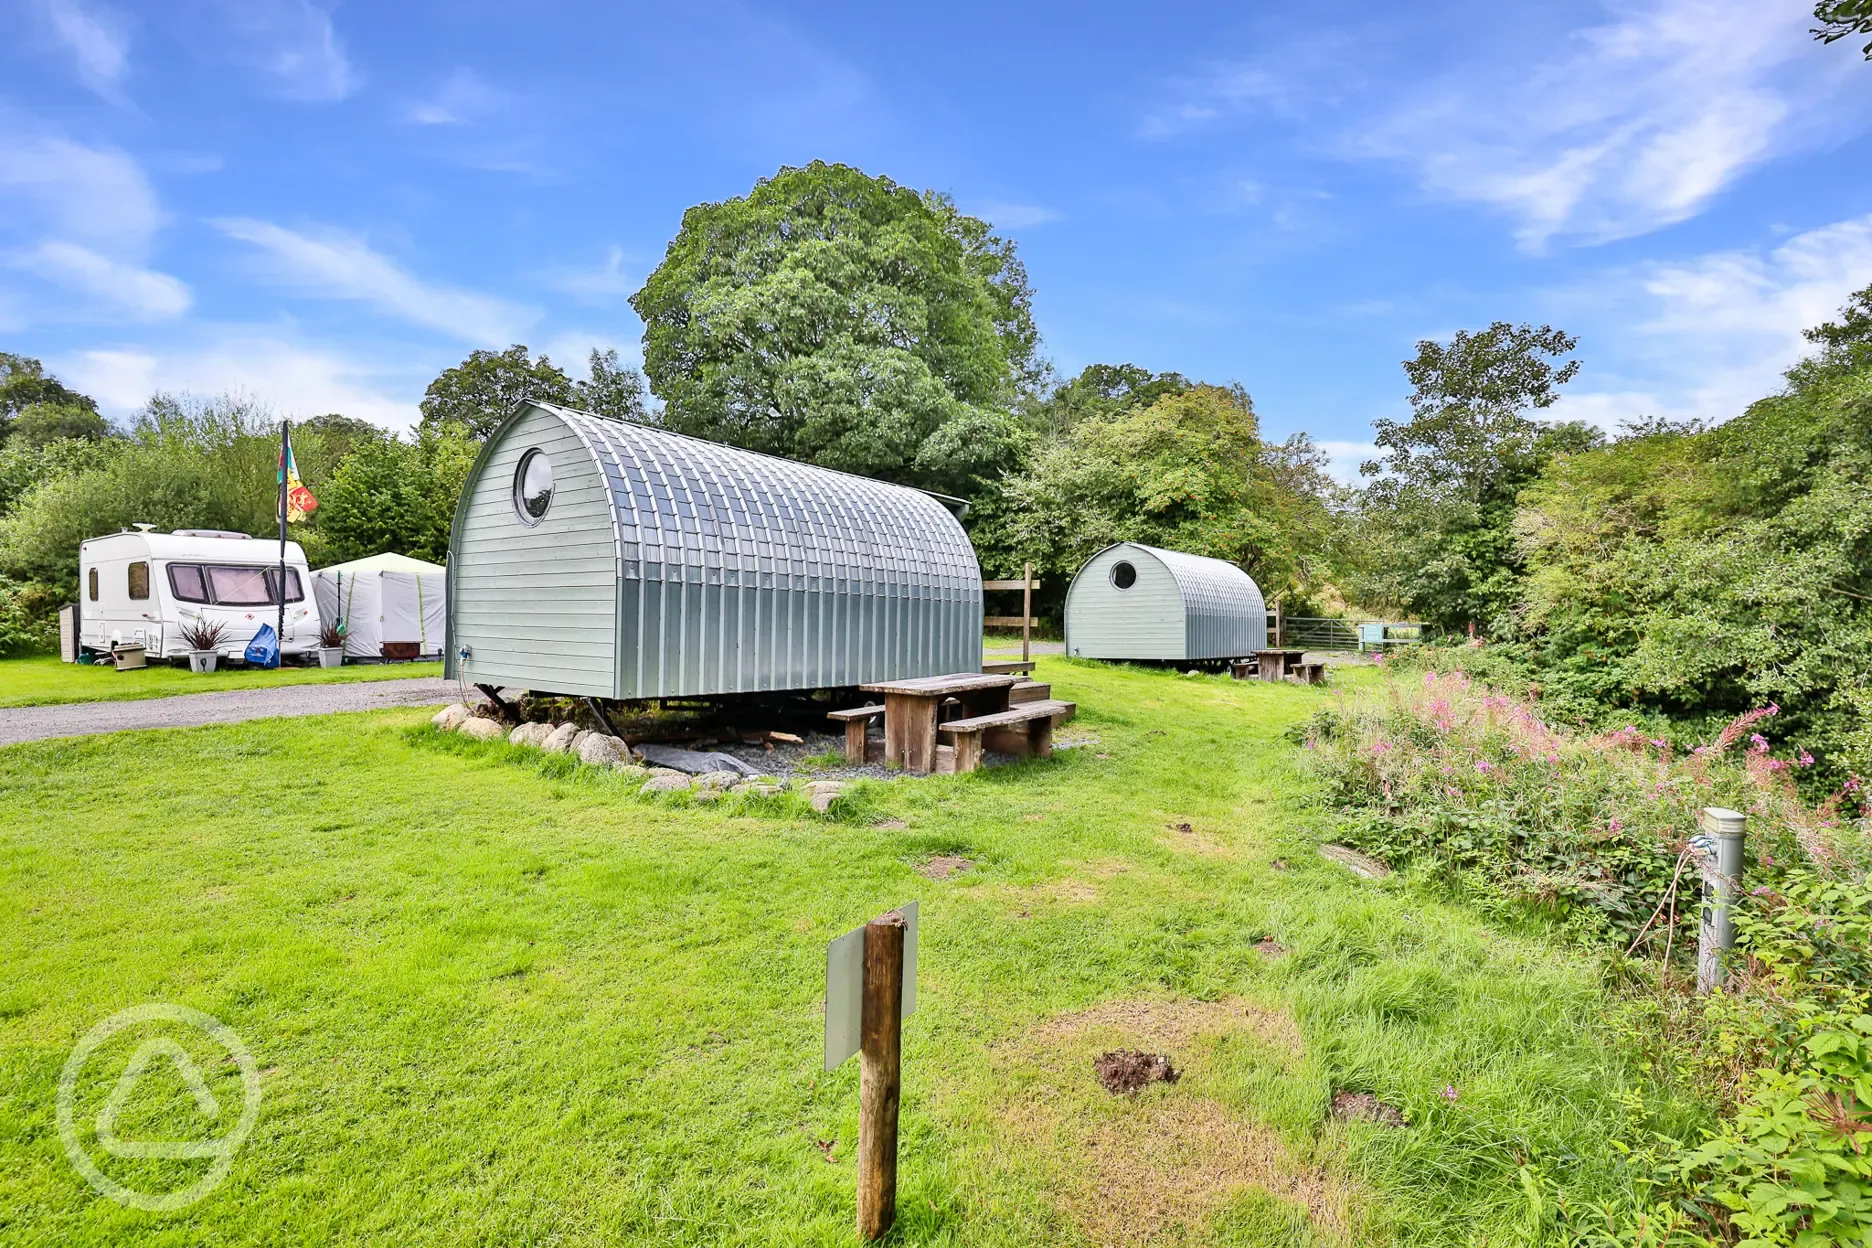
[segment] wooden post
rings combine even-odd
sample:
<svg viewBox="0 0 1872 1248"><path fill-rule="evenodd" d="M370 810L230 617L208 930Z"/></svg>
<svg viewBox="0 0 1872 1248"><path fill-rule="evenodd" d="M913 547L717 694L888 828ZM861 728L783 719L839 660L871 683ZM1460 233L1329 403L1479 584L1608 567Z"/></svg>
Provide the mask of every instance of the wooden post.
<svg viewBox="0 0 1872 1248"><path fill-rule="evenodd" d="M1030 635L1032 619L1032 594L1033 586L1031 561L1024 564L1023 581L1022 633L1023 635L1022 662L1030 661Z"/></svg>
<svg viewBox="0 0 1872 1248"><path fill-rule="evenodd" d="M1275 636L1274 645L1277 649L1285 647L1284 612L1284 599L1277 598L1275 604Z"/></svg>
<svg viewBox="0 0 1872 1248"><path fill-rule="evenodd" d="M904 973L905 918L895 911L868 923L864 930L863 975L861 1018L861 1106L858 1153L857 1228L861 1240L874 1241L883 1237L895 1222L898 1123L901 1094L901 1014Z"/></svg>

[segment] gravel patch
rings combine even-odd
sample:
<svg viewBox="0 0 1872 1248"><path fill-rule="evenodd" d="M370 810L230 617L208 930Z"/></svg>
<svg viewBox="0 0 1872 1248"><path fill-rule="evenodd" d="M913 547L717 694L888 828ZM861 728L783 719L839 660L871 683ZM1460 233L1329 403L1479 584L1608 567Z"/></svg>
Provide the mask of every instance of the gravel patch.
<svg viewBox="0 0 1872 1248"><path fill-rule="evenodd" d="M0 709L0 747L50 738L91 735L130 730L191 727L254 720L451 703L461 698L457 682L430 677L401 680L271 687L262 689L220 691L131 701L85 703Z"/></svg>

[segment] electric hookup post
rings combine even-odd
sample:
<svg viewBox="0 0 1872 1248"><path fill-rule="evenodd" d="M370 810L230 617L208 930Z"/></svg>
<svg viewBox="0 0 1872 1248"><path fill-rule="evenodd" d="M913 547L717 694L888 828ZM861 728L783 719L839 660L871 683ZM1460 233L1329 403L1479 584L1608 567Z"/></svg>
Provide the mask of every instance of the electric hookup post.
<svg viewBox="0 0 1872 1248"><path fill-rule="evenodd" d="M836 939L828 945L825 1014L825 1070L832 1071L855 1053L861 1054L860 1113L857 1190L857 1228L861 1240L881 1239L895 1221L898 1122L901 1091L901 1024L915 1009L917 903L911 902Z"/></svg>
<svg viewBox="0 0 1872 1248"><path fill-rule="evenodd" d="M1725 976L1721 955L1734 946L1735 935L1730 909L1742 885L1744 866L1743 852L1746 815L1728 808L1704 807L1699 818L1699 834L1691 842L1699 849L1702 887L1697 969L1697 991L1705 995L1723 984Z"/></svg>

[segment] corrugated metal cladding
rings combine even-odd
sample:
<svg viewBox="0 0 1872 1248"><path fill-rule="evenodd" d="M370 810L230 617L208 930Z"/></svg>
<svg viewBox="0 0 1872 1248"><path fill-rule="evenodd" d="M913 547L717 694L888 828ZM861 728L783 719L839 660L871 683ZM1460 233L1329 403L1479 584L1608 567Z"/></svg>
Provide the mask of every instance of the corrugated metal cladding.
<svg viewBox="0 0 1872 1248"><path fill-rule="evenodd" d="M1066 618L1067 652L1095 658L1205 660L1243 657L1266 646L1266 605L1258 585L1243 569L1222 560L1128 542L1109 547L1090 558L1076 575L1068 593ZM1138 571L1133 587L1121 591L1112 583L1111 570L1119 560L1130 560Z"/></svg>
<svg viewBox="0 0 1872 1248"><path fill-rule="evenodd" d="M542 419L572 433L583 449L582 465L554 455L555 490L576 489L578 475L592 473L608 503L602 523L615 552L604 587L615 592L615 659L610 696L627 699L836 687L914 676L976 670L980 665L982 616L980 569L967 536L945 505L919 491L550 405L530 404L494 434L481 460L496 476L504 498L514 465L532 445L546 445ZM510 505L464 507L455 544L471 561L481 529L551 533L557 501L536 526L522 526ZM471 616L472 563L458 573L461 601L451 601L451 618ZM564 692L539 680L549 657L530 659L526 687ZM476 681L504 683L503 674L469 659L469 675ZM574 515L566 541L589 540L590 522ZM512 607L509 631L524 630L525 604Z"/></svg>

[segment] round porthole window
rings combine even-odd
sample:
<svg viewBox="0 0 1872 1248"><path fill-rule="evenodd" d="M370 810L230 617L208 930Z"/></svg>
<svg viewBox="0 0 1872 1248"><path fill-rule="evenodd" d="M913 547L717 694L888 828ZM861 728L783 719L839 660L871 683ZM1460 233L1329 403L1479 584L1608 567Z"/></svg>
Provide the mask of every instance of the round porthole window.
<svg viewBox="0 0 1872 1248"><path fill-rule="evenodd" d="M1120 561L1113 566L1110 577L1112 583L1118 590L1127 590L1135 584L1137 577L1134 565L1127 561Z"/></svg>
<svg viewBox="0 0 1872 1248"><path fill-rule="evenodd" d="M552 466L546 454L537 448L526 451L517 468L514 480L514 502L517 515L522 522L529 525L536 524L546 516L552 501L554 486Z"/></svg>

